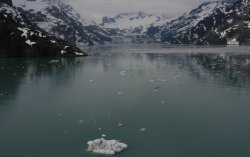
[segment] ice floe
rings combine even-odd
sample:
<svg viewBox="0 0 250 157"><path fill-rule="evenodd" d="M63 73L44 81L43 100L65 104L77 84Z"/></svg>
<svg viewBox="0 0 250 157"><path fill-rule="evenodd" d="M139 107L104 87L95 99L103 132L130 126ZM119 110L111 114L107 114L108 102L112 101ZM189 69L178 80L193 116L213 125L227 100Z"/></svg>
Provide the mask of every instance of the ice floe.
<svg viewBox="0 0 250 157"><path fill-rule="evenodd" d="M120 123L117 125L120 127L124 126L124 124Z"/></svg>
<svg viewBox="0 0 250 157"><path fill-rule="evenodd" d="M116 93L118 95L122 95L124 93L120 91Z"/></svg>
<svg viewBox="0 0 250 157"><path fill-rule="evenodd" d="M99 139L98 139L91 141L87 142L88 146L87 152L88 151L95 153L109 155L113 155L120 152L128 148L127 144L119 142L118 140L106 140L103 138Z"/></svg>
<svg viewBox="0 0 250 157"><path fill-rule="evenodd" d="M158 87L155 87L153 91L156 92L158 92L159 91L161 87L157 86Z"/></svg>
<svg viewBox="0 0 250 157"><path fill-rule="evenodd" d="M85 121L81 119L77 121L79 122L77 123L81 124L84 124L85 122Z"/></svg>
<svg viewBox="0 0 250 157"><path fill-rule="evenodd" d="M126 71L121 71L118 73L122 76L125 76Z"/></svg>
<svg viewBox="0 0 250 157"><path fill-rule="evenodd" d="M145 132L146 130L146 128L141 128L140 130L141 132Z"/></svg>

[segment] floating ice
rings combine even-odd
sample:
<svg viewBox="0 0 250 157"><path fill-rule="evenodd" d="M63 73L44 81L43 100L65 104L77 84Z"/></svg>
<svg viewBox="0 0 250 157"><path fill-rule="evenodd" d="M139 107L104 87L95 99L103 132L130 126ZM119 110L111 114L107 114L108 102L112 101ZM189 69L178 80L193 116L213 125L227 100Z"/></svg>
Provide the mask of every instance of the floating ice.
<svg viewBox="0 0 250 157"><path fill-rule="evenodd" d="M61 113L59 113L58 116L63 116L63 114Z"/></svg>
<svg viewBox="0 0 250 157"><path fill-rule="evenodd" d="M159 91L161 87L157 86L158 87L155 87L153 91L156 92L158 92Z"/></svg>
<svg viewBox="0 0 250 157"><path fill-rule="evenodd" d="M120 127L124 126L124 124L120 123L117 125Z"/></svg>
<svg viewBox="0 0 250 157"><path fill-rule="evenodd" d="M81 119L77 121L79 122L77 123L81 124L85 123L85 121Z"/></svg>
<svg viewBox="0 0 250 157"><path fill-rule="evenodd" d="M160 78L156 80L159 82L166 82L166 80L164 79L160 79Z"/></svg>
<svg viewBox="0 0 250 157"><path fill-rule="evenodd" d="M127 149L127 145L124 143L122 143L117 140L106 140L103 138L99 139L98 139L91 141L90 141L87 143L89 147L88 147L87 151L88 151L100 154L113 155L122 151L126 149Z"/></svg>
<svg viewBox="0 0 250 157"><path fill-rule="evenodd" d="M118 73L122 76L125 76L126 71L121 71Z"/></svg>
<svg viewBox="0 0 250 157"><path fill-rule="evenodd" d="M122 95L124 93L120 92L115 93L118 95Z"/></svg>
<svg viewBox="0 0 250 157"><path fill-rule="evenodd" d="M145 132L146 130L146 128L141 128L140 130L141 132Z"/></svg>
<svg viewBox="0 0 250 157"><path fill-rule="evenodd" d="M69 132L66 128L64 131L65 134Z"/></svg>

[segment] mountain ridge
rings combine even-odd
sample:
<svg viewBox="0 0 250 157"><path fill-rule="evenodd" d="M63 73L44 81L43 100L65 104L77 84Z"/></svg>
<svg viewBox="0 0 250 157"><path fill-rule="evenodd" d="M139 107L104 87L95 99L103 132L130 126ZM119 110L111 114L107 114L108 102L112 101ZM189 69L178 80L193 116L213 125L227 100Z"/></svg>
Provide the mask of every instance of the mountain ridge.
<svg viewBox="0 0 250 157"><path fill-rule="evenodd" d="M17 10L13 6L10 0L6 1L7 0L0 0L0 57L46 57L52 56L59 57L82 56L86 56L86 54L82 52L79 48L72 46L62 40L47 33L33 24L29 22L27 18L24 16Z"/></svg>
<svg viewBox="0 0 250 157"><path fill-rule="evenodd" d="M159 23L152 21L149 25L139 21L141 18L153 16L151 15L139 12L137 14L138 18L134 18L130 20L131 13L123 13L112 18L106 17L103 18L103 21L100 25L106 29L111 35L124 36L128 35L133 36L139 35L139 38L152 39L149 41L155 41L167 44L207 45L216 45L239 44L250 44L250 35L249 31L250 25L249 23L250 19L250 15L249 11L250 1L248 0L226 0L220 1L216 0L202 3L196 8L176 18L168 19L164 22L165 19ZM119 19L121 22L123 18L124 21L119 23ZM142 14L142 16L138 16L138 14ZM133 26L134 23L138 25ZM136 37L135 40L139 40ZM135 19L138 21L133 21Z"/></svg>
<svg viewBox="0 0 250 157"><path fill-rule="evenodd" d="M60 0L14 0L14 6L33 23L38 25L42 29L49 33L59 37L69 42L73 45L80 47L88 45L125 42L144 42L149 43L154 42L168 44L206 45L246 44L250 44L250 0L224 0L220 1L216 0L202 3L197 7L190 11L178 17L173 18L169 18L162 15L150 14L140 11L135 12L121 13L112 17L104 16L101 22L97 23L92 22L88 23L76 12L72 6L66 4Z"/></svg>
<svg viewBox="0 0 250 157"><path fill-rule="evenodd" d="M110 32L111 31L115 32L115 30L120 30L115 34L114 32L114 35L137 35L144 34L150 26L158 26L162 25L171 19L169 18L167 18L161 15L158 15L150 14L140 11L138 11L136 12L122 13L118 14L113 17L104 16L101 23L99 23L100 26Z"/></svg>
<svg viewBox="0 0 250 157"><path fill-rule="evenodd" d="M54 35L59 37L64 40L72 44L80 47L85 45L104 44L105 42L109 42L112 40L108 36L105 31L100 28L96 25L84 25L84 22L80 15L74 10L72 6L66 4L60 0L34 0L30 1L24 0L13 0L14 6L18 8L18 10L24 14L31 22L37 24L41 28L47 32Z"/></svg>

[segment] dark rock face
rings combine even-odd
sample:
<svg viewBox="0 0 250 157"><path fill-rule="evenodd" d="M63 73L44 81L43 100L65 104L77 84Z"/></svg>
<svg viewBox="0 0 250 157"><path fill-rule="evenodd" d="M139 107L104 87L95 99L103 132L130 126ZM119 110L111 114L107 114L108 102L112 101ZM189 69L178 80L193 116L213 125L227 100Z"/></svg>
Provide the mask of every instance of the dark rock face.
<svg viewBox="0 0 250 157"><path fill-rule="evenodd" d="M44 6L44 10L36 10L36 6L35 2L26 2L29 3L34 3L34 9L30 9L33 7L28 8L24 5L16 6L20 12L26 16L31 22L37 24L40 28L53 35L57 36L73 45L79 46L88 45L103 44L112 40L103 29L96 25L83 24L81 17L76 13L72 7L59 0L39 0Z"/></svg>
<svg viewBox="0 0 250 157"><path fill-rule="evenodd" d="M116 21L115 18L112 18L105 16L102 18L102 25L101 23L102 27L105 23L114 23Z"/></svg>
<svg viewBox="0 0 250 157"><path fill-rule="evenodd" d="M250 44L250 11L249 2L244 0L223 0L225 1L208 2L204 3L196 9L192 10L191 12L180 17L170 22L160 33L162 42L172 44L184 44L207 45L225 45L231 41L235 41L240 44Z"/></svg>
<svg viewBox="0 0 250 157"><path fill-rule="evenodd" d="M9 5L12 6L13 6L12 1L13 0L0 0L0 3L4 3Z"/></svg>
<svg viewBox="0 0 250 157"><path fill-rule="evenodd" d="M62 40L56 37L50 35L31 23L14 8L9 5L1 3L0 6L0 57L39 57L56 56L60 57L77 56L85 56L86 54L76 47L71 46Z"/></svg>

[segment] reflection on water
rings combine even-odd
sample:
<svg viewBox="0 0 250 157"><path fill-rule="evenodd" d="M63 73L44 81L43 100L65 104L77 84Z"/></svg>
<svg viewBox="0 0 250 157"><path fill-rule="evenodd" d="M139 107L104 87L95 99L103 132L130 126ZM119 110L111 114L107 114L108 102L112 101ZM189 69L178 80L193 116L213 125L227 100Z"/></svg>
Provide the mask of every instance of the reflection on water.
<svg viewBox="0 0 250 157"><path fill-rule="evenodd" d="M250 129L249 119L250 105L250 56L248 47L216 48L168 48L159 46L146 46L140 47L136 46L126 47L111 46L105 47L94 47L89 50L91 56L84 58L69 58L59 59L59 63L49 65L50 59L0 59L0 156L7 157L25 156L29 157L56 156L65 157L96 156L86 152L86 141L100 137L103 133L109 138L120 139L129 145L129 149L119 156L137 157L166 156L177 157L181 156L194 157L248 156L250 152L248 148L250 137L249 133ZM145 128L146 132L141 132L140 128ZM119 128L119 123L125 125Z"/></svg>

